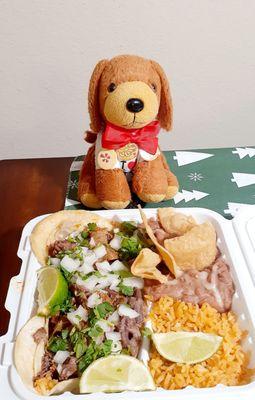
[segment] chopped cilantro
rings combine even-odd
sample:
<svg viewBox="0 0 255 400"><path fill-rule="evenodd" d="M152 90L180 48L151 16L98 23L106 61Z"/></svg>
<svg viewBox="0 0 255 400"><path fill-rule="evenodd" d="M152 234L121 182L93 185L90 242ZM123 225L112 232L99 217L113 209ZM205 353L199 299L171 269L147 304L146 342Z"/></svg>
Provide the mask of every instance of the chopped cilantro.
<svg viewBox="0 0 255 400"><path fill-rule="evenodd" d="M87 227L89 232L95 231L97 227L97 224L95 223L88 223Z"/></svg>
<svg viewBox="0 0 255 400"><path fill-rule="evenodd" d="M88 317L88 321L90 326L94 326L95 324L99 319L100 318L97 318L95 314L93 309L92 308L89 312Z"/></svg>
<svg viewBox="0 0 255 400"><path fill-rule="evenodd" d="M130 271L122 270L118 270L120 271L116 271L116 274L120 276L122 278L133 277L133 275Z"/></svg>
<svg viewBox="0 0 255 400"><path fill-rule="evenodd" d="M55 353L60 350L67 350L68 348L68 342L67 340L57 336L53 336L49 341L48 345L48 349L53 352Z"/></svg>
<svg viewBox="0 0 255 400"><path fill-rule="evenodd" d="M85 247L89 247L89 240L87 239L85 239L80 242L80 246Z"/></svg>
<svg viewBox="0 0 255 400"><path fill-rule="evenodd" d="M110 313L114 311L114 307L108 302L104 302L91 309L88 316L88 321L90 326L93 327L98 320L103 319Z"/></svg>
<svg viewBox="0 0 255 400"><path fill-rule="evenodd" d="M77 359L78 357L78 359L85 353L87 346L85 342L85 339L81 339L77 340L74 346L74 351Z"/></svg>
<svg viewBox="0 0 255 400"><path fill-rule="evenodd" d="M120 290L123 295L132 296L134 292L134 289L132 287L123 285L121 282L119 285Z"/></svg>
<svg viewBox="0 0 255 400"><path fill-rule="evenodd" d="M67 339L69 333L68 329L65 329L61 331L61 335L63 339Z"/></svg>
<svg viewBox="0 0 255 400"><path fill-rule="evenodd" d="M120 231L124 232L126 235L131 236L132 236L134 232L137 228L137 227L134 223L126 221L122 223L120 227Z"/></svg>
<svg viewBox="0 0 255 400"><path fill-rule="evenodd" d="M133 259L137 257L137 256L140 252L143 246L143 242L140 241L138 237L131 236L133 237L125 237L123 238L121 243L121 247L118 252L120 259L125 261Z"/></svg>
<svg viewBox="0 0 255 400"><path fill-rule="evenodd" d="M82 372L95 360L101 357L109 356L107 355L111 354L112 343L112 340L106 340L100 345L96 345L96 343L92 342L89 345L86 349L85 353L84 354L80 359L78 363L78 367L80 372Z"/></svg>
<svg viewBox="0 0 255 400"><path fill-rule="evenodd" d="M101 335L103 331L103 330L100 326L96 325L94 326L88 331L88 335L92 338L95 338Z"/></svg>
<svg viewBox="0 0 255 400"><path fill-rule="evenodd" d="M81 232L81 236L83 239L87 239L89 235L89 232L84 230L84 231Z"/></svg>
<svg viewBox="0 0 255 400"><path fill-rule="evenodd" d="M111 353L112 345L112 340L105 340L99 347L99 357L103 357L107 356Z"/></svg>
<svg viewBox="0 0 255 400"><path fill-rule="evenodd" d="M71 279L73 275L73 274L68 271L63 267L60 264L59 268L60 272L61 272L68 283L70 283Z"/></svg>
<svg viewBox="0 0 255 400"><path fill-rule="evenodd" d="M150 329L146 327L145 326L142 330L142 332L141 332L144 337L151 337L152 333L151 329Z"/></svg>
<svg viewBox="0 0 255 400"><path fill-rule="evenodd" d="M87 329L79 331L75 329L71 331L70 337L74 352L75 352L76 358L80 358L85 352L87 347L87 344L85 334L87 330Z"/></svg>
<svg viewBox="0 0 255 400"><path fill-rule="evenodd" d="M81 358L78 363L78 368L80 372L83 372L93 361L97 359L96 346L93 342L86 348L84 355Z"/></svg>
<svg viewBox="0 0 255 400"><path fill-rule="evenodd" d="M95 307L93 311L94 311L95 316L99 319L105 318L109 313L114 311L114 309L112 305L108 302L103 302Z"/></svg>
<svg viewBox="0 0 255 400"><path fill-rule="evenodd" d="M76 241L74 237L70 236L68 236L67 241L71 243L76 243Z"/></svg>
<svg viewBox="0 0 255 400"><path fill-rule="evenodd" d="M103 275L98 271L96 271L92 274L95 276L99 278L103 277Z"/></svg>
<svg viewBox="0 0 255 400"><path fill-rule="evenodd" d="M69 290L68 297L62 302L64 303L59 304L55 304L55 305L50 307L50 316L54 316L55 315L59 312L68 313L73 308L73 304L71 294L71 293Z"/></svg>

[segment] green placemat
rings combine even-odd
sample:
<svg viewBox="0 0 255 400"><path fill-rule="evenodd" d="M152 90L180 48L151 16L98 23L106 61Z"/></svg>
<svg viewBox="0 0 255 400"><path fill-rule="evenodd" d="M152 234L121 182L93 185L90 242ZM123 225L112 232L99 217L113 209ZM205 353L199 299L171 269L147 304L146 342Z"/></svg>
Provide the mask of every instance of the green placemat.
<svg viewBox="0 0 255 400"><path fill-rule="evenodd" d="M255 148L249 147L244 148L233 148L211 149L184 151L168 151L164 153L172 171L178 178L180 185L179 191L173 199L162 203L142 203L139 199L134 196L133 200L129 207L132 208L136 207L137 203L141 203L143 207L147 208L151 207L155 208L162 207L201 207L213 210L221 214L227 218L232 218L239 208L255 204ZM84 156L77 156L71 165L65 204L65 209L78 209L85 208L78 200L77 196L78 178Z"/></svg>

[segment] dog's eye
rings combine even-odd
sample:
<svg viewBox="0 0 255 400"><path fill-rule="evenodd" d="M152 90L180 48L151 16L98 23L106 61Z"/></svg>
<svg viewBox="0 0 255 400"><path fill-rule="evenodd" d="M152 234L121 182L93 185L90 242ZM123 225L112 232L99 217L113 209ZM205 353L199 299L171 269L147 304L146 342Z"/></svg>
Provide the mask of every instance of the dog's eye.
<svg viewBox="0 0 255 400"><path fill-rule="evenodd" d="M154 92L156 92L157 89L156 84L152 83L151 82L151 87Z"/></svg>
<svg viewBox="0 0 255 400"><path fill-rule="evenodd" d="M107 88L108 92L112 92L116 89L116 85L113 83L112 83L108 86L108 90Z"/></svg>

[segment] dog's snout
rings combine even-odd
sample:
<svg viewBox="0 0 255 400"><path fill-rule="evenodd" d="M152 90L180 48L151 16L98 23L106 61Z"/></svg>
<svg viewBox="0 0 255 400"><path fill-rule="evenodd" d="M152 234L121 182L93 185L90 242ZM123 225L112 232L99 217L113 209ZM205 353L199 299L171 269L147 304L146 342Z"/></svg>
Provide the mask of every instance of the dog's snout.
<svg viewBox="0 0 255 400"><path fill-rule="evenodd" d="M127 110L133 113L137 113L143 110L144 106L144 105L143 101L137 98L131 98L127 101L126 106Z"/></svg>

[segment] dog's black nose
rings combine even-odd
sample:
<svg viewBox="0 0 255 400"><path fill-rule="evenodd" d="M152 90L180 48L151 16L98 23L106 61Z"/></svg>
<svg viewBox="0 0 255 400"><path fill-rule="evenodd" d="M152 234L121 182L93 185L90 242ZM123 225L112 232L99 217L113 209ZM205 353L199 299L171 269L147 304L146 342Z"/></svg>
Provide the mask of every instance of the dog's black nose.
<svg viewBox="0 0 255 400"><path fill-rule="evenodd" d="M144 106L144 105L143 101L137 98L132 98L127 101L126 106L127 110L134 113L137 113L143 110Z"/></svg>

